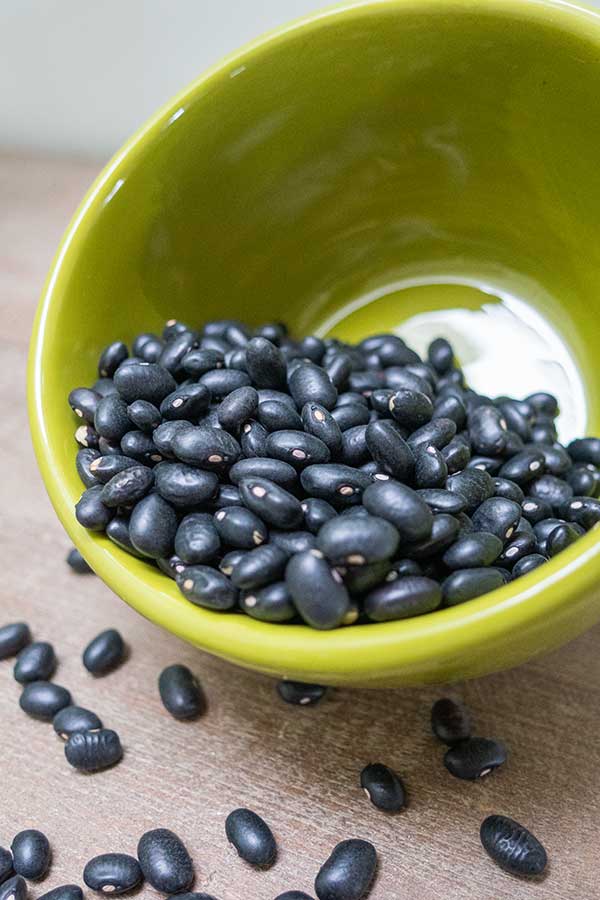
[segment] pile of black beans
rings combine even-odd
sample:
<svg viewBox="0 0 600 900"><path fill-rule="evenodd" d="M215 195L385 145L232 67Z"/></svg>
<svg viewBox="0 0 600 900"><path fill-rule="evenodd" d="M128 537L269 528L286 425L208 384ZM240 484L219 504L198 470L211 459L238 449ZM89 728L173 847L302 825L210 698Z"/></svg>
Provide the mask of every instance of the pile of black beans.
<svg viewBox="0 0 600 900"><path fill-rule="evenodd" d="M140 334L129 348L119 340L101 351L98 380L89 388L74 388L68 400L79 420L77 468L86 489L76 507L77 520L88 529L102 532L127 552L158 564L192 603L214 610L240 610L257 619L274 623L300 620L317 629L406 618L464 602L525 574L563 550L600 520L600 438L582 438L565 447L556 440L557 401L550 393L536 393L523 400L484 396L467 387L451 346L443 337L432 341L424 361L395 334L373 335L356 345L310 336L296 342L280 323L254 329L230 320L208 322L200 332L171 319L160 335Z"/></svg>

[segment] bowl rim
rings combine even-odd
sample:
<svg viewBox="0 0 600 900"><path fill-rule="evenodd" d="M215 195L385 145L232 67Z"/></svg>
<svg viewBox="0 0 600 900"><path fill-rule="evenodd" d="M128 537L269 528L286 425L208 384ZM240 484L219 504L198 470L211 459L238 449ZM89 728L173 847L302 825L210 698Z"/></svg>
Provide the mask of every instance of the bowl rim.
<svg viewBox="0 0 600 900"><path fill-rule="evenodd" d="M212 66L166 103L121 147L94 181L74 215L60 243L43 288L32 331L28 367L28 407L34 450L49 497L67 533L99 576L130 605L147 618L207 651L268 672L301 671L368 679L394 673L399 666L405 671L435 668L436 657L458 658L475 647L530 628L600 582L600 529L595 528L554 559L519 580L518 591L512 583L464 604L410 619L342 628L326 633L302 625L266 624L241 613L226 615L199 608L181 596L174 582L164 577L165 589L150 587L147 580L158 576L143 562L133 559L104 536L87 532L75 520L72 497L62 483L43 413L43 376L46 336L56 325L61 287L68 278L73 262L99 212L117 186L119 171L134 164L147 143L154 141L211 82L232 78L264 49L293 38L297 32L315 29L339 16L352 17L396 8L441 11L474 9L546 22L551 11L554 24L600 43L600 11L563 0L354 0L307 15L266 33ZM488 671L502 667L491 660Z"/></svg>

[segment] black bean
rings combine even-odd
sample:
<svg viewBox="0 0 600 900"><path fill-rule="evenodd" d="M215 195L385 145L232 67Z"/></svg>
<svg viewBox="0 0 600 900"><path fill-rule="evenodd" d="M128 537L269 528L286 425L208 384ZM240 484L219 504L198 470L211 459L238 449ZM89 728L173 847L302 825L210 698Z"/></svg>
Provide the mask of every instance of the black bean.
<svg viewBox="0 0 600 900"><path fill-rule="evenodd" d="M280 548L289 556L315 548L317 544L315 535L307 531L286 531L272 530L270 533L270 539L272 543Z"/></svg>
<svg viewBox="0 0 600 900"><path fill-rule="evenodd" d="M268 434L267 430L258 422L253 419L243 424L240 440L241 447L244 457L249 458L257 458L266 457L266 441Z"/></svg>
<svg viewBox="0 0 600 900"><path fill-rule="evenodd" d="M103 531L113 516L114 511L106 506L102 501L102 497L103 485L97 484L85 490L75 507L75 513L78 522L89 530L96 531Z"/></svg>
<svg viewBox="0 0 600 900"><path fill-rule="evenodd" d="M309 402L302 407L302 421L305 431L319 439L326 445L332 457L338 457L342 451L342 432L338 423L332 414L321 404L314 402Z"/></svg>
<svg viewBox="0 0 600 900"><path fill-rule="evenodd" d="M111 441L120 441L127 432L131 430L133 424L128 415L126 403L115 393L101 399L97 405L95 413L94 426L99 435Z"/></svg>
<svg viewBox="0 0 600 900"><path fill-rule="evenodd" d="M56 887L40 896L39 900L84 900L84 896L80 886L73 884L67 884Z"/></svg>
<svg viewBox="0 0 600 900"><path fill-rule="evenodd" d="M496 536L502 541L509 540L516 528L521 515L521 507L516 503L501 497L494 497L484 501L475 511L472 516L473 524L477 531L488 532Z"/></svg>
<svg viewBox="0 0 600 900"><path fill-rule="evenodd" d="M116 629L108 629L97 635L88 645L83 654L83 664L87 671L95 675L104 675L118 667L125 660L126 648L122 636Z"/></svg>
<svg viewBox="0 0 600 900"><path fill-rule="evenodd" d="M161 423L153 433L152 439L158 451L163 457L174 458L175 455L172 444L176 435L189 428L193 427L191 423L183 420L174 420L176 421L165 422Z"/></svg>
<svg viewBox="0 0 600 900"><path fill-rule="evenodd" d="M431 421L433 414L433 405L429 396L419 391L407 389L400 389L390 397L388 404L388 410L396 421L411 432Z"/></svg>
<svg viewBox="0 0 600 900"><path fill-rule="evenodd" d="M454 353L451 345L445 338L436 338L428 347L427 357L430 364L439 375L444 375L452 368L454 359Z"/></svg>
<svg viewBox="0 0 600 900"><path fill-rule="evenodd" d="M241 608L252 617L261 621L277 623L289 621L296 617L296 610L289 590L285 582L274 582L256 590L250 590L243 592L240 601Z"/></svg>
<svg viewBox="0 0 600 900"><path fill-rule="evenodd" d="M552 506L544 500L528 497L521 503L522 516L529 522L534 524L552 516Z"/></svg>
<svg viewBox="0 0 600 900"><path fill-rule="evenodd" d="M531 432L530 417L524 414L516 402L507 398L494 402L501 413L509 429L520 436L521 439L526 442L531 440Z"/></svg>
<svg viewBox="0 0 600 900"><path fill-rule="evenodd" d="M467 420L467 414L465 406L461 399L455 396L449 395L438 399L435 404L433 410L433 418L442 418L449 419L455 422L457 428L463 428Z"/></svg>
<svg viewBox="0 0 600 900"><path fill-rule="evenodd" d="M371 477L367 474L347 466L338 464L311 465L301 473L301 482L306 493L320 499L330 502L335 506L343 507L360 503L363 491L372 483Z"/></svg>
<svg viewBox="0 0 600 900"><path fill-rule="evenodd" d="M501 587L505 583L503 574L494 568L479 568L461 569L454 572L443 581L441 587L444 602L445 606L453 606L482 595Z"/></svg>
<svg viewBox="0 0 600 900"><path fill-rule="evenodd" d="M342 447L339 455L341 462L348 466L359 467L371 460L370 452L366 440L366 436L367 426L363 425L347 429L342 434Z"/></svg>
<svg viewBox="0 0 600 900"><path fill-rule="evenodd" d="M364 603L365 613L371 620L379 622L388 621L406 618L431 612L440 606L442 598L441 590L439 584L432 579L420 576L407 575L394 578L383 583L367 594Z"/></svg>
<svg viewBox="0 0 600 900"><path fill-rule="evenodd" d="M20 653L31 641L31 634L28 624L21 622L17 622L0 627L0 660L4 660Z"/></svg>
<svg viewBox="0 0 600 900"><path fill-rule="evenodd" d="M454 474L463 470L469 464L471 457L471 452L470 441L464 437L462 433L456 435L447 445L440 450L447 466L449 474Z"/></svg>
<svg viewBox="0 0 600 900"><path fill-rule="evenodd" d="M254 387L244 386L233 391L222 400L216 411L219 424L226 430L234 434L238 434L244 422L255 416L259 406L259 400L258 393Z"/></svg>
<svg viewBox="0 0 600 900"><path fill-rule="evenodd" d="M567 450L569 455L574 462L588 463L596 466L600 466L600 438L594 437L588 437L574 440L568 445Z"/></svg>
<svg viewBox="0 0 600 900"><path fill-rule="evenodd" d="M479 456L473 456L467 465L466 469L474 469L484 471L493 476L499 472L502 466L502 458L495 458Z"/></svg>
<svg viewBox="0 0 600 900"><path fill-rule="evenodd" d="M100 893L109 893L116 895L130 891L142 881L143 876L139 861L132 856L120 853L107 853L95 857L86 864L83 874L83 880L90 889Z"/></svg>
<svg viewBox="0 0 600 900"><path fill-rule="evenodd" d="M202 384L187 384L180 387L165 397L160 405L160 414L166 420L180 420L193 421L199 419L209 407L211 395L207 387Z"/></svg>
<svg viewBox="0 0 600 900"><path fill-rule="evenodd" d="M389 420L373 421L367 426L366 437L367 446L374 460L381 466L383 470L403 482L412 476L414 465L414 459L413 452L401 435L397 423Z"/></svg>
<svg viewBox="0 0 600 900"><path fill-rule="evenodd" d="M444 764L449 772L456 777L467 780L474 780L485 776L506 762L507 756L506 747L500 742L484 738L473 737L460 742L449 748L444 757Z"/></svg>
<svg viewBox="0 0 600 900"><path fill-rule="evenodd" d="M0 885L0 900L27 900L28 894L27 884L21 875L16 875Z"/></svg>
<svg viewBox="0 0 600 900"><path fill-rule="evenodd" d="M433 489L422 489L416 492L429 507L433 513L446 513L454 515L463 511L465 507L465 502L461 496L448 490L432 488Z"/></svg>
<svg viewBox="0 0 600 900"><path fill-rule="evenodd" d="M72 705L63 708L56 713L52 721L53 727L58 736L65 741L73 734L80 732L95 731L99 731L103 727L100 718L93 712L85 708Z"/></svg>
<svg viewBox="0 0 600 900"><path fill-rule="evenodd" d="M199 384L205 385L209 390L211 395L214 400L221 401L236 389L251 385L251 379L248 373L239 369L229 368L215 369L202 375L199 380Z"/></svg>
<svg viewBox="0 0 600 900"><path fill-rule="evenodd" d="M219 471L235 463L241 454L240 446L233 436L226 431L208 426L202 425L195 427L188 428L174 435L172 442L173 451L177 458L185 463L209 470Z"/></svg>
<svg viewBox="0 0 600 900"><path fill-rule="evenodd" d="M512 570L513 578L517 578L529 573L547 561L546 557L538 553L533 553L520 559L514 566Z"/></svg>
<svg viewBox="0 0 600 900"><path fill-rule="evenodd" d="M301 504L304 515L304 524L313 534L317 534L321 527L328 521L334 518L337 514L335 509L325 500L311 497L303 500Z"/></svg>
<svg viewBox="0 0 600 900"><path fill-rule="evenodd" d="M57 712L72 703L71 696L67 689L48 681L38 680L26 684L20 696L19 704L22 710L32 717L44 721L52 721Z"/></svg>
<svg viewBox="0 0 600 900"><path fill-rule="evenodd" d="M326 371L332 382L338 391L342 390L347 385L352 369L352 359L350 355L346 353L340 352L335 355L325 366Z"/></svg>
<svg viewBox="0 0 600 900"><path fill-rule="evenodd" d="M155 560L158 567L161 571L172 579L176 579L177 574L183 571L186 566L175 554L168 558L159 558Z"/></svg>
<svg viewBox="0 0 600 900"><path fill-rule="evenodd" d="M285 389L287 372L286 360L278 346L263 336L258 336L249 341L246 347L246 362L249 373L255 385L260 388Z"/></svg>
<svg viewBox="0 0 600 900"><path fill-rule="evenodd" d="M495 456L501 454L504 450L506 445L507 423L503 417L502 412L492 405L481 405L471 411L469 416L468 427L473 449L479 454L486 456Z"/></svg>
<svg viewBox="0 0 600 900"><path fill-rule="evenodd" d="M164 558L171 555L178 526L177 516L170 504L157 494L150 494L137 503L132 512L129 522L129 534L132 544L139 553L152 558Z"/></svg>
<svg viewBox="0 0 600 900"><path fill-rule="evenodd" d="M394 578L405 575L423 575L423 569L417 561L409 559L401 559L395 561L389 574L389 578L386 580L394 580Z"/></svg>
<svg viewBox="0 0 600 900"><path fill-rule="evenodd" d="M332 563L343 565L364 565L392 558L399 545L399 534L396 528L384 518L368 514L361 522L361 526L358 530L350 517L337 517L326 523L320 531L317 538L317 546Z"/></svg>
<svg viewBox="0 0 600 900"><path fill-rule="evenodd" d="M367 405L356 404L349 402L335 407L331 412L332 417L337 423L342 432L352 427L367 424L370 419L370 413Z"/></svg>
<svg viewBox="0 0 600 900"><path fill-rule="evenodd" d="M573 496L573 490L571 486L563 480L551 475L543 475L529 485L529 495L536 499L546 501L557 513Z"/></svg>
<svg viewBox="0 0 600 900"><path fill-rule="evenodd" d="M95 429L89 425L81 425L76 429L74 437L77 443L83 448L88 448L95 449L99 447L100 438Z"/></svg>
<svg viewBox="0 0 600 900"><path fill-rule="evenodd" d="M90 472L94 477L97 483L106 484L116 475L130 468L138 467L139 463L133 458L119 454L114 454L105 456L97 456L90 464L89 468Z"/></svg>
<svg viewBox="0 0 600 900"><path fill-rule="evenodd" d="M255 477L265 478L289 490L297 484L297 474L295 469L290 465L282 460L259 457L240 460L233 465L228 475L233 484L238 485L243 479Z"/></svg>
<svg viewBox="0 0 600 900"><path fill-rule="evenodd" d="M480 836L483 847L489 855L499 866L513 875L528 876L540 876L544 871L547 864L547 855L543 846L531 832L512 819L501 815L493 815L486 818L480 827Z"/></svg>
<svg viewBox="0 0 600 900"><path fill-rule="evenodd" d="M281 322L271 322L264 324L255 330L255 336L263 337L267 339L277 346L279 346L287 337L288 333L287 326Z"/></svg>
<svg viewBox="0 0 600 900"><path fill-rule="evenodd" d="M102 398L100 394L93 390L83 387L74 389L70 393L68 399L69 404L77 416L85 421L89 424L94 424L95 413L98 405Z"/></svg>
<svg viewBox="0 0 600 900"><path fill-rule="evenodd" d="M511 568L524 557L536 551L537 547L537 542L534 534L518 533L516 531L509 543L507 543L497 560L498 564Z"/></svg>
<svg viewBox="0 0 600 900"><path fill-rule="evenodd" d="M164 828L158 828L147 832L139 839L137 850L137 855L144 878L155 889L164 893L174 893L178 894L190 886L194 878L194 870L191 858L181 839L173 832Z"/></svg>
<svg viewBox="0 0 600 900"><path fill-rule="evenodd" d="M360 782L362 788L373 805L383 811L392 813L400 811L406 804L406 793L402 780L395 771L380 763L375 763L367 766L361 771Z"/></svg>
<svg viewBox="0 0 600 900"><path fill-rule="evenodd" d="M231 575L231 581L237 587L244 590L252 590L262 587L267 584L280 580L289 557L285 551L273 544L268 544L250 551L234 565Z"/></svg>
<svg viewBox="0 0 600 900"><path fill-rule="evenodd" d="M292 429L298 430L303 428L302 420L296 409L288 404L278 400L267 400L260 403L258 407L257 419L268 432L276 432L281 430ZM251 417L247 414L246 419Z"/></svg>
<svg viewBox="0 0 600 900"><path fill-rule="evenodd" d="M424 393L431 398L433 393L430 381L412 372L407 368L396 366L391 366L386 369L384 373L385 377L385 386L394 390L407 389Z"/></svg>
<svg viewBox="0 0 600 900"><path fill-rule="evenodd" d="M503 550L503 542L496 535L486 532L473 532L458 539L443 555L443 563L452 570L478 567L491 566Z"/></svg>
<svg viewBox="0 0 600 900"><path fill-rule="evenodd" d="M139 558L145 558L145 555L139 552L132 544L129 530L129 519L123 516L115 516L106 527L106 535L118 546L130 554Z"/></svg>
<svg viewBox="0 0 600 900"><path fill-rule="evenodd" d="M566 479L573 489L575 497L588 496L596 498L600 492L600 470L592 464L580 463L574 466L566 475ZM79 453L87 452L82 449Z"/></svg>
<svg viewBox="0 0 600 900"><path fill-rule="evenodd" d="M433 517L432 529L429 536L419 541L403 546L403 552L412 559L426 559L444 551L457 538L460 528L460 523L454 516L443 514L438 514Z"/></svg>
<svg viewBox="0 0 600 900"><path fill-rule="evenodd" d="M92 385L92 389L101 396L107 396L112 393L117 393L116 388L112 379L103 377L96 380L96 382Z"/></svg>
<svg viewBox="0 0 600 900"><path fill-rule="evenodd" d="M545 444L552 443L557 440L557 432L553 423L546 423L540 424L538 420L531 428L531 441L536 444Z"/></svg>
<svg viewBox="0 0 600 900"><path fill-rule="evenodd" d="M176 390L177 385L171 374L159 364L142 362L120 368L114 375L114 383L122 399L128 404L140 399L149 401L158 407L166 396Z"/></svg>
<svg viewBox="0 0 600 900"><path fill-rule="evenodd" d="M13 865L15 873L29 880L37 881L44 877L50 867L51 857L51 851L48 839L40 830L28 829L20 832L14 837L11 846L13 857Z"/></svg>
<svg viewBox="0 0 600 900"><path fill-rule="evenodd" d="M576 523L587 530L593 527L600 519L600 501L590 497L573 497L566 501L562 509L565 517L568 521Z"/></svg>
<svg viewBox="0 0 600 900"><path fill-rule="evenodd" d="M441 741L450 746L469 739L471 735L471 726L469 714L463 705L456 702L449 698L442 698L434 703L431 712L431 725L433 734Z"/></svg>
<svg viewBox="0 0 600 900"><path fill-rule="evenodd" d="M363 497L363 503L371 514L385 518L393 524L400 534L401 540L413 542L426 539L430 536L433 523L433 518L430 508L421 496L409 487L392 480L387 481L375 481L365 491Z"/></svg>
<svg viewBox="0 0 600 900"><path fill-rule="evenodd" d="M141 351L146 344L150 341L159 339L156 334L148 332L143 332L135 337L132 343L132 352L134 356L139 356Z"/></svg>
<svg viewBox="0 0 600 900"><path fill-rule="evenodd" d="M573 526L566 524L558 526L551 532L546 541L545 550L547 556L551 558L556 555L576 541L580 536Z"/></svg>
<svg viewBox="0 0 600 900"><path fill-rule="evenodd" d="M448 445L451 440L455 437L457 429L456 423L452 419L436 418L429 423L416 430L408 437L407 441L410 448L414 451L420 448L426 448L432 446L439 450L441 450Z"/></svg>
<svg viewBox="0 0 600 900"><path fill-rule="evenodd" d="M325 695L328 689L324 686L300 682L285 679L277 682L277 691L282 700L289 704L294 705L308 706L317 704Z"/></svg>
<svg viewBox="0 0 600 900"><path fill-rule="evenodd" d="M18 654L13 673L15 680L22 684L38 681L44 681L50 678L56 669L57 661L53 646L46 642L38 641L25 646Z"/></svg>
<svg viewBox="0 0 600 900"><path fill-rule="evenodd" d="M174 318L171 318L166 322L162 332L162 337L167 343L174 340L181 335L192 330L184 323Z"/></svg>
<svg viewBox="0 0 600 900"><path fill-rule="evenodd" d="M291 529L299 525L303 516L302 508L299 500L283 488L268 479L262 478L243 478L239 484L240 495L242 503L269 525L282 529Z"/></svg>
<svg viewBox="0 0 600 900"><path fill-rule="evenodd" d="M154 469L154 482L158 494L172 505L179 508L195 506L204 503L215 496L218 486L218 479L216 474L181 463L171 462L161 462Z"/></svg>
<svg viewBox="0 0 600 900"><path fill-rule="evenodd" d="M310 896L300 891L293 890L291 891L287 891L283 893L278 895L274 900L313 900Z"/></svg>
<svg viewBox="0 0 600 900"><path fill-rule="evenodd" d="M67 760L73 767L86 772L95 772L109 767L119 762L123 754L122 748L118 735L110 729L102 729L93 731L77 732L69 737L65 745L65 755Z"/></svg>
<svg viewBox="0 0 600 900"><path fill-rule="evenodd" d="M271 830L264 820L251 810L241 808L233 811L227 816L225 827L227 839L234 847L242 859L253 866L261 868L268 868L274 864L277 854L277 846Z"/></svg>
<svg viewBox="0 0 600 900"><path fill-rule="evenodd" d="M448 470L444 459L439 450L432 446L417 450L414 456L414 483L416 487L420 489L441 487L445 484L448 474Z"/></svg>
<svg viewBox="0 0 600 900"><path fill-rule="evenodd" d="M300 357L308 359L318 364L322 359L325 349L325 345L323 340L315 336L305 336L300 342L298 350Z"/></svg>
<svg viewBox="0 0 600 900"><path fill-rule="evenodd" d="M271 401L285 404L289 408L296 410L296 407L294 401L290 395L282 391L267 388L258 389L259 403L260 404Z"/></svg>
<svg viewBox="0 0 600 900"><path fill-rule="evenodd" d="M184 373L182 362L187 353L198 346L198 336L195 332L188 330L182 330L179 334L168 339L162 350L158 363L176 378L180 378Z"/></svg>
<svg viewBox="0 0 600 900"><path fill-rule="evenodd" d="M240 506L232 506L218 511L214 516L214 520L217 531L223 543L232 547L250 550L265 542L268 536L268 531L261 519L248 509Z"/></svg>
<svg viewBox="0 0 600 900"><path fill-rule="evenodd" d="M215 336L205 336L201 338L200 344L201 350L208 350L218 352L223 359L231 350L229 343L223 338Z"/></svg>
<svg viewBox="0 0 600 900"><path fill-rule="evenodd" d="M302 431L290 430L282 430L269 434L266 441L266 451L268 456L285 461L299 471L310 465L327 463L331 455L326 445L318 438Z"/></svg>
<svg viewBox="0 0 600 900"><path fill-rule="evenodd" d="M122 341L116 341L105 347L100 356L98 366L98 373L100 377L112 377L118 368L129 356L127 347Z"/></svg>
<svg viewBox="0 0 600 900"><path fill-rule="evenodd" d="M221 546L220 538L212 516L208 513L191 513L183 518L180 523L175 536L174 546L175 552L183 562L191 565L209 563L216 558Z"/></svg>
<svg viewBox="0 0 600 900"><path fill-rule="evenodd" d="M544 392L539 392L529 395L525 400L533 410L538 414L549 416L553 418L557 416L559 411L558 402L556 398L551 394Z"/></svg>
<svg viewBox="0 0 600 900"><path fill-rule="evenodd" d="M186 567L183 571L177 574L176 581L183 594L194 604L208 609L225 610L233 608L237 604L238 591L227 577L220 572L208 566L200 565Z"/></svg>
<svg viewBox="0 0 600 900"><path fill-rule="evenodd" d="M495 477L494 479L495 496L504 498L520 504L524 501L525 497L523 491L519 485L509 479L502 477Z"/></svg>
<svg viewBox="0 0 600 900"><path fill-rule="evenodd" d="M93 448L83 447L78 450L76 458L76 469L81 480L86 487L90 487L98 483L95 475L91 472L90 467L91 463L100 456L99 450Z"/></svg>
<svg viewBox="0 0 600 900"><path fill-rule="evenodd" d="M500 470L500 476L504 478L509 479L519 485L524 485L537 478L544 470L544 456L538 449L526 449L515 455L505 463Z"/></svg>
<svg viewBox="0 0 600 900"><path fill-rule="evenodd" d="M211 349L192 349L181 359L181 364L183 369L187 375L193 378L198 378L206 373L224 367L224 356L219 350Z"/></svg>
<svg viewBox="0 0 600 900"><path fill-rule="evenodd" d="M204 714L206 710L206 701L204 693L196 677L189 668L181 664L174 664L165 668L159 676L158 687L161 700L166 710L177 720L188 720L195 719Z"/></svg>
<svg viewBox="0 0 600 900"><path fill-rule="evenodd" d="M221 484L218 488L217 492L214 498L210 503L210 508L216 510L233 506L237 506L241 505L241 499L239 489L233 485Z"/></svg>
<svg viewBox="0 0 600 900"><path fill-rule="evenodd" d="M350 598L340 576L325 560L317 549L294 555L288 562L285 573L285 580L297 609L305 622L315 628L326 630L337 627L343 623L351 608Z"/></svg>
<svg viewBox="0 0 600 900"><path fill-rule="evenodd" d="M138 465L127 468L113 476L109 482L103 487L101 498L103 505L110 507L121 507L130 506L136 503L149 492L154 482L154 475L152 470L146 466Z"/></svg>
<svg viewBox="0 0 600 900"><path fill-rule="evenodd" d="M129 432L122 437L120 446L123 453L143 464L150 465L161 461L162 457L152 439L151 436L139 430L129 431Z"/></svg>
<svg viewBox="0 0 600 900"><path fill-rule="evenodd" d="M300 363L289 376L288 381L290 392L299 410L308 402L315 402L330 410L334 408L337 400L337 391L326 371L313 363Z"/></svg>
<svg viewBox="0 0 600 900"><path fill-rule="evenodd" d="M374 879L377 867L377 855L374 846L367 841L356 839L344 840L336 846L327 860L321 868L315 880L315 890L319 900L362 900L367 894Z"/></svg>

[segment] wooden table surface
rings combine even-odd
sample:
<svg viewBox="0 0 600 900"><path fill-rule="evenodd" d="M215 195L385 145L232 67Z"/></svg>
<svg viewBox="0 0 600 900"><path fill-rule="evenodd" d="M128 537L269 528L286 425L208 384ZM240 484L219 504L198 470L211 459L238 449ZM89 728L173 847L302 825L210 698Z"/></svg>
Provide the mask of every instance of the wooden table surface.
<svg viewBox="0 0 600 900"><path fill-rule="evenodd" d="M600 629L593 630L560 651L514 671L459 686L378 692L335 690L316 708L289 707L279 700L273 682L202 654L139 617L94 576L74 576L63 562L69 544L46 497L30 446L25 401L25 364L30 326L42 282L63 228L98 167L86 164L0 158L0 420L2 453L0 511L3 570L0 599L2 621L28 620L36 638L53 642L60 660L56 680L70 688L76 701L97 711L121 736L126 753L118 768L86 777L69 768L51 726L31 720L20 711L11 662L0 662L0 721L2 725L0 844L7 846L18 829L36 826L48 834L55 854L50 876L32 892L34 898L59 883L79 881L87 859L107 851L133 852L144 829L168 826L184 837L196 864L197 887L223 900L272 900L279 892L294 888L313 894L314 876L336 842L352 836L370 839L378 849L381 866L370 900L527 900L588 900L600 897L598 846L600 802L600 752L597 738L600 703ZM474 784L453 779L442 766L442 749L428 733L428 718L431 701L447 693L463 698L471 709L480 734L504 739L510 750L509 764L488 779ZM551 867L543 884L522 883L498 870L479 846L479 824L489 813L505 813L530 826L547 847ZM224 817L236 806L248 806L264 816L276 834L281 852L277 864L266 873L251 871L228 847L224 833ZM155 686L160 669L174 661L188 664L203 682L210 705L206 717L194 723L177 723L162 709ZM391 818L373 809L357 785L361 768L370 761L386 762L403 774L410 796L409 809ZM109 626L120 628L131 648L131 658L119 671L96 681L81 666L81 650L96 633ZM155 891L144 886L137 896L156 897Z"/></svg>

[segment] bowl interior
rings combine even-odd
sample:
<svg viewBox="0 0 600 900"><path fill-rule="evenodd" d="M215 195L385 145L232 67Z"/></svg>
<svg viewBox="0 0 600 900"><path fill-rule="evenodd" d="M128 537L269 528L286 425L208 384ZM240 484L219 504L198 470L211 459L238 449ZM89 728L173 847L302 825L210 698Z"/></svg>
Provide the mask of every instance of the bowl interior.
<svg viewBox="0 0 600 900"><path fill-rule="evenodd" d="M385 668L411 680L466 675L508 664L557 640L531 636L543 607L525 610L527 591L538 593L555 610L596 562L596 536L591 535L539 572L486 598L415 621L355 628L324 636L296 626L267 626L240 616L218 616L192 607L165 577L77 526L71 508L82 490L74 466L73 420L65 400L70 388L93 381L99 350L108 342L160 327L171 316L197 326L210 317L238 317L253 323L282 318L297 332L315 331L354 340L373 332L396 330L420 351L438 333L451 338L473 386L484 392L520 395L550 387L561 399L560 429L563 440L599 428L600 404L595 365L600 349L600 330L596 326L600 294L600 79L598 15L557 2L405 0L350 6L292 26L246 49L203 77L157 115L110 164L87 197L61 247L40 308L31 357L31 403L34 440L50 495L66 527L97 570L119 594L147 615L202 646L267 671L331 680L379 678ZM520 615L532 625L491 661L481 636L489 629L513 633ZM561 594L552 595L547 586L560 582Z"/></svg>

